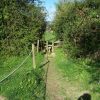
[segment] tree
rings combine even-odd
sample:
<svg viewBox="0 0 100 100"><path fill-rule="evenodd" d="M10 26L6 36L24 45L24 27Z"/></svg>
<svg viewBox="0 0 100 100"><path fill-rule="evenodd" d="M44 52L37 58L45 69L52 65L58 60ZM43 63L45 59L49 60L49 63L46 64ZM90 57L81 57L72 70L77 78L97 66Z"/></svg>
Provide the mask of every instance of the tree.
<svg viewBox="0 0 100 100"><path fill-rule="evenodd" d="M100 8L100 1L98 0L84 0L86 1L70 3L70 6L69 3L61 4L58 5L59 10L58 8L56 14L56 16L54 22L55 29L54 27L54 29L57 34L58 39L60 36L64 41L64 49L70 56L75 57L85 57L89 56L90 58L97 59L100 55L99 48L100 50L100 40L99 42L100 34L100 12L99 14Z"/></svg>
<svg viewBox="0 0 100 100"><path fill-rule="evenodd" d="M0 6L0 11L1 15L0 16L0 38L1 48L2 54L16 55L25 54L31 50L31 43L37 40L37 39L41 39L46 27L46 22L45 17L46 15L44 10L40 3L41 3L40 1L36 0L35 1L33 0L2 0L2 2ZM20 51L24 51L23 53Z"/></svg>
<svg viewBox="0 0 100 100"><path fill-rule="evenodd" d="M64 26L66 22L68 11L70 11L70 10L73 5L73 3L65 3L61 4L63 3L58 3L56 6L56 15L53 23L55 23L53 25L55 33L56 31L57 38L62 39L63 39L64 30Z"/></svg>

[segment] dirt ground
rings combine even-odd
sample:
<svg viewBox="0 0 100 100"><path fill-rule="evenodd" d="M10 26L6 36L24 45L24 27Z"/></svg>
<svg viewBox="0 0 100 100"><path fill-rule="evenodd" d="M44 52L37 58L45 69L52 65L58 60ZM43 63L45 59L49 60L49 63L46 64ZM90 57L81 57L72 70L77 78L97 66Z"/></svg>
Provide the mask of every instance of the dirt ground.
<svg viewBox="0 0 100 100"><path fill-rule="evenodd" d="M0 95L0 100L7 100L5 97L1 96Z"/></svg>
<svg viewBox="0 0 100 100"><path fill-rule="evenodd" d="M47 79L46 88L46 100L77 100L79 96L80 96L84 93L88 93L88 91L83 91L79 85L80 84L74 84L74 86L62 76L61 72L57 70L57 67L55 65L55 57L51 57L50 55L49 60L50 61L49 64L45 67L48 67Z"/></svg>

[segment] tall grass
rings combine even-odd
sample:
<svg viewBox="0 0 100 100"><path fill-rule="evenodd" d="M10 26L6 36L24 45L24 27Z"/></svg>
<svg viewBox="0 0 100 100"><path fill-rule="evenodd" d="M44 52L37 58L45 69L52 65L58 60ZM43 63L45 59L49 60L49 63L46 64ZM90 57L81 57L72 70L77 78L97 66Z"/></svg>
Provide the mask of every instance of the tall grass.
<svg viewBox="0 0 100 100"><path fill-rule="evenodd" d="M12 75L7 79L5 80L1 83L0 84L0 95L4 96L9 100L41 100L39 99L43 100L44 98L44 89L45 91L44 87L45 85L43 79L43 69L38 67L41 63L43 60L43 55L39 54L36 55L36 60L37 66L36 70L33 70L32 63L32 57L30 56L27 61L23 64L19 70L18 70ZM17 67L15 66L19 64L27 57L23 56L25 57L11 57L4 59L4 58L0 60L0 65L1 63L0 70L0 80L4 78L3 77L7 75L13 70Z"/></svg>
<svg viewBox="0 0 100 100"><path fill-rule="evenodd" d="M76 82L80 88L81 87L82 90L89 90L91 92L93 100L99 100L100 96L100 84L99 82L100 76L100 72L97 70L95 70L93 69L93 65L88 64L90 63L90 59L73 59L66 56L68 55L65 55L62 49L57 49L56 52L56 65L58 69L62 72L63 76L63 77L68 78L66 79L74 85ZM98 77L94 78L93 79L94 74ZM99 75L96 74L97 71ZM98 81L95 81L96 78Z"/></svg>
<svg viewBox="0 0 100 100"><path fill-rule="evenodd" d="M55 33L51 32L45 32L44 39L45 37L45 41L47 41L51 42L56 40Z"/></svg>

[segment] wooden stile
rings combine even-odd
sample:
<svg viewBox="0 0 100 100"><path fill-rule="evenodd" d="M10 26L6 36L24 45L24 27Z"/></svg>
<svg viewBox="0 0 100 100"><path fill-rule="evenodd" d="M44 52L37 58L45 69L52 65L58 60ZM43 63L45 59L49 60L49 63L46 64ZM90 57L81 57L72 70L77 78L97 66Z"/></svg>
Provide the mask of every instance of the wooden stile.
<svg viewBox="0 0 100 100"><path fill-rule="evenodd" d="M33 68L35 69L36 68L35 57L35 46L36 45L32 44L32 51L33 63Z"/></svg>
<svg viewBox="0 0 100 100"><path fill-rule="evenodd" d="M54 42L52 42L52 53L54 53Z"/></svg>

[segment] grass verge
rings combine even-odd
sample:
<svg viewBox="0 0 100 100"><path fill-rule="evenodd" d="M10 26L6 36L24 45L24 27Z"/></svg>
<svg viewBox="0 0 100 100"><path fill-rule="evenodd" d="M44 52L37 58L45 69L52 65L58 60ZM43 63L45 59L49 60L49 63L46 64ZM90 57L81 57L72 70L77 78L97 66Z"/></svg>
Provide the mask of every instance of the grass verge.
<svg viewBox="0 0 100 100"><path fill-rule="evenodd" d="M42 68L39 68L40 65L43 60L43 58L44 58L42 54L37 54L36 57L36 62L37 66L36 70L33 70L32 63L32 57L30 56L27 61L23 64L19 70L18 70L12 75L4 81L1 83L0 84L0 95L4 96L5 97L9 100L44 100L44 96L45 86L43 79L43 75L44 73ZM23 56L25 57L16 57L12 56L14 57L5 58L7 59L3 58L0 61L0 80L4 78L3 77L7 75L13 70L17 67L15 66L19 64L27 57Z"/></svg>
<svg viewBox="0 0 100 100"><path fill-rule="evenodd" d="M45 41L54 42L56 40L55 33L51 32L46 32L44 36L45 40Z"/></svg>
<svg viewBox="0 0 100 100"><path fill-rule="evenodd" d="M76 82L80 88L81 87L82 90L89 90L92 96L92 99L95 100L99 100L100 96L100 68L99 70L100 63L91 64L91 63L90 59L76 59L78 60L69 58L68 59L67 55L65 55L62 49L58 49L54 52L56 52L56 65L58 69L62 72L64 78L65 78L74 85Z"/></svg>

